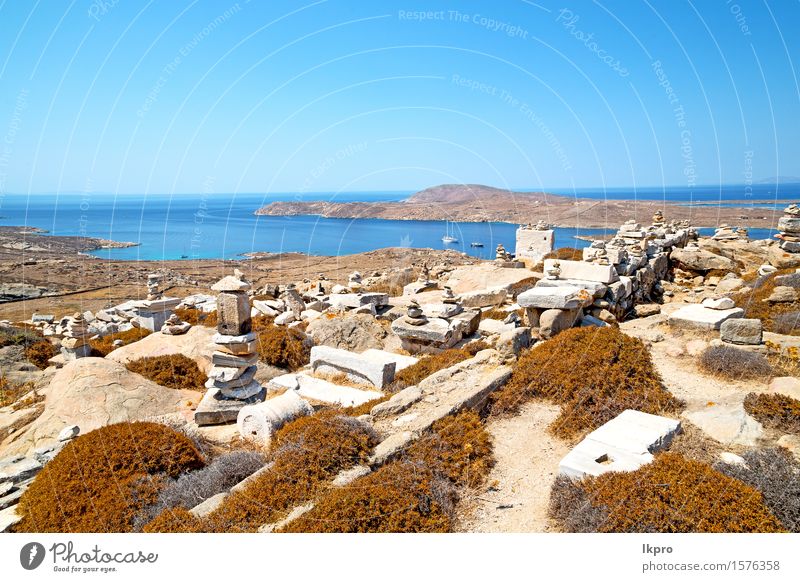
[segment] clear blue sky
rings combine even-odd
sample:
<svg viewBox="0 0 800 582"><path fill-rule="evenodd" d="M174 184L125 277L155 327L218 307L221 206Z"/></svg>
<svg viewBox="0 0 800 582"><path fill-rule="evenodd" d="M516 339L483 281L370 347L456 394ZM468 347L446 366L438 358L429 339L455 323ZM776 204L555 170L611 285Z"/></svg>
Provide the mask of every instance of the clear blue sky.
<svg viewBox="0 0 800 582"><path fill-rule="evenodd" d="M349 0L237 2L149 2L129 0L0 1L0 192L260 192L417 189L446 182L480 183L513 188L532 188L715 184L800 174L800 92L798 83L800 3L793 1L672 0L580 2L476 1L372 2Z"/></svg>

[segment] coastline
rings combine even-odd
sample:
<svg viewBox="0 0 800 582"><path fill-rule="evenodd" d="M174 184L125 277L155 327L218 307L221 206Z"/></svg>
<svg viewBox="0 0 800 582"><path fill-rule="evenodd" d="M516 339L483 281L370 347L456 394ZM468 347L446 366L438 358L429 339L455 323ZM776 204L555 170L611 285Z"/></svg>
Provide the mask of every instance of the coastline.
<svg viewBox="0 0 800 582"><path fill-rule="evenodd" d="M521 224L543 220L557 227L568 228L603 228L629 220L646 221L659 209L665 213L667 220L689 220L692 225L702 228L714 228L724 223L734 226L745 226L751 228L774 228L780 215L776 211L755 206L722 206L715 202L682 203L647 200L602 200L583 198L569 198L547 194L527 195L501 194L465 200L435 202L418 201L413 197L403 202L273 202L254 211L255 216L314 216L326 218L395 220L400 221L441 221L477 223L491 222Z"/></svg>

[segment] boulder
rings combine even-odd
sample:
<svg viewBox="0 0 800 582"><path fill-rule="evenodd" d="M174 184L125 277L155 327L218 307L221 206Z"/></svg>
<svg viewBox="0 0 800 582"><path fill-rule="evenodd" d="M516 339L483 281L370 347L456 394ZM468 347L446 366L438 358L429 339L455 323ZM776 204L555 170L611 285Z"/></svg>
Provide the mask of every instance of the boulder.
<svg viewBox="0 0 800 582"><path fill-rule="evenodd" d="M745 284L744 280L737 277L733 277L731 278L724 278L720 281L716 287L716 292L721 294L730 293L739 289Z"/></svg>
<svg viewBox="0 0 800 582"><path fill-rule="evenodd" d="M358 352L362 352L370 348L381 349L388 334L387 330L372 316L365 314L345 314L340 316L332 317L324 316L310 322L307 328L307 334L312 337L316 345L323 345Z"/></svg>
<svg viewBox="0 0 800 582"><path fill-rule="evenodd" d="M579 320L581 316L581 309L575 309L565 310L557 309L549 309L542 312L539 319L539 332L542 337L546 338L550 338L565 330L574 326Z"/></svg>
<svg viewBox="0 0 800 582"><path fill-rule="evenodd" d="M723 342L745 345L760 345L762 342L762 322L758 319L752 319L734 318L722 322L720 329L720 336Z"/></svg>
<svg viewBox="0 0 800 582"><path fill-rule="evenodd" d="M776 245L769 247L767 259L768 257L769 264L777 269L782 269L800 267L800 253L788 253Z"/></svg>
<svg viewBox="0 0 800 582"><path fill-rule="evenodd" d="M551 309L573 309L585 305L586 301L591 297L586 290L581 288L572 286L560 287L538 287L538 286L518 295L517 300L518 304L524 308Z"/></svg>
<svg viewBox="0 0 800 582"><path fill-rule="evenodd" d="M703 300L701 304L705 307L710 309L721 310L725 310L732 309L736 306L733 300L727 297L723 297L721 298L707 298Z"/></svg>
<svg viewBox="0 0 800 582"><path fill-rule="evenodd" d="M108 359L89 357L69 362L55 373L49 385L41 391L46 396L44 412L19 435L12 435L13 440L7 447L6 452L23 452L54 442L64 427L79 424L84 433L106 425L119 422L141 420L178 411L189 412L190 406L199 402L201 396L199 392L166 388L129 371L120 363Z"/></svg>
<svg viewBox="0 0 800 582"><path fill-rule="evenodd" d="M725 445L739 445L751 447L756 445L763 433L763 426L747 414L741 402L735 403L713 403L698 410L684 412L683 416L712 438Z"/></svg>
<svg viewBox="0 0 800 582"><path fill-rule="evenodd" d="M118 348L107 355L105 359L124 364L144 357L182 354L194 360L205 374L211 369L211 359L214 347L211 342L215 329L197 325L191 327L187 333L177 336L164 334L159 332L153 333L138 341Z"/></svg>
<svg viewBox="0 0 800 582"><path fill-rule="evenodd" d="M678 329L708 331L719 330L722 322L734 318L740 318L744 315L744 310L740 308L736 308L724 310L710 309L698 304L691 304L683 307L672 313L668 318L668 322L671 327Z"/></svg>
<svg viewBox="0 0 800 582"><path fill-rule="evenodd" d="M789 303L797 301L798 298L796 290L792 287L786 286L775 286L770 296L764 301L772 303Z"/></svg>
<svg viewBox="0 0 800 582"><path fill-rule="evenodd" d="M502 287L495 287L495 288L473 291L460 294L459 299L463 306L469 308L474 308L487 307L501 305L505 302L508 293L506 289Z"/></svg>
<svg viewBox="0 0 800 582"><path fill-rule="evenodd" d="M671 253L670 258L682 268L695 271L702 271L717 270L732 271L736 269L736 263L729 258L718 255L702 249L680 248L675 248Z"/></svg>
<svg viewBox="0 0 800 582"><path fill-rule="evenodd" d="M777 377L772 379L768 388L769 392L775 394L781 394L787 396L796 400L800 400L800 379L793 377L788 376L784 377Z"/></svg>

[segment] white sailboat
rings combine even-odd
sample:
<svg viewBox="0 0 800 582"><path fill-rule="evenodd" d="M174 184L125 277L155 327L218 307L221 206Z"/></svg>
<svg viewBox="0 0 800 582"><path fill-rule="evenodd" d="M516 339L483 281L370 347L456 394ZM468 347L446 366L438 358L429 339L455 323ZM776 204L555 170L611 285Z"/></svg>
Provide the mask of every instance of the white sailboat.
<svg viewBox="0 0 800 582"><path fill-rule="evenodd" d="M446 221L446 234L442 238L442 242L446 244L457 243L458 239L454 235L454 231L451 232L449 226L449 222Z"/></svg>

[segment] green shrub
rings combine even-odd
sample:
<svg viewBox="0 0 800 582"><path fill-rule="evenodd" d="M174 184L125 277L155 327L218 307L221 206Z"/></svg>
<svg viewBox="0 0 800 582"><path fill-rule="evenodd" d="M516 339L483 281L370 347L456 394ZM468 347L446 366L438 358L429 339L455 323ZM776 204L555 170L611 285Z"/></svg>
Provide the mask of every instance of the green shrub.
<svg viewBox="0 0 800 582"><path fill-rule="evenodd" d="M546 398L562 405L562 412L550 428L552 433L563 438L571 438L597 428L628 408L654 414L676 413L682 404L666 390L652 362L647 348L639 339L628 336L615 327L570 329L524 353L519 359L509 382L492 396L492 414L514 413L527 401L536 397Z"/></svg>

